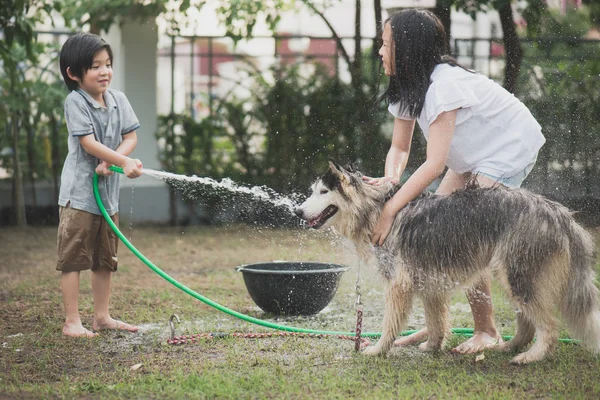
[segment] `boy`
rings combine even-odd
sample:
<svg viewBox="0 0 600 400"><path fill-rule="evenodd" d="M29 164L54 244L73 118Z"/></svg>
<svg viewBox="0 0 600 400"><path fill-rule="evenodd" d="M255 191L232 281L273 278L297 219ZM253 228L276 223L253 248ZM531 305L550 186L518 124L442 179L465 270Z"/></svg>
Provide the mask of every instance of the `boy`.
<svg viewBox="0 0 600 400"><path fill-rule="evenodd" d="M62 332L67 336L93 337L98 334L83 327L78 311L79 283L80 271L90 269L94 307L92 330L117 329L133 332L139 330L135 326L113 319L108 310L112 274L117 270L117 249L118 239L101 214L93 195L92 180L95 170L100 176L98 184L102 200L111 219L118 225L119 177L108 169L111 165L121 166L127 178L136 178L142 174L142 161L127 157L135 148L137 141L136 130L140 125L132 107L123 93L109 89L112 76L112 49L100 36L87 33L79 33L69 38L62 47L60 55L60 71L70 92L65 101L65 118L69 133L68 150L61 177L61 186L58 204L60 219L57 238L58 261L56 270L62 271L61 287L66 316Z"/></svg>

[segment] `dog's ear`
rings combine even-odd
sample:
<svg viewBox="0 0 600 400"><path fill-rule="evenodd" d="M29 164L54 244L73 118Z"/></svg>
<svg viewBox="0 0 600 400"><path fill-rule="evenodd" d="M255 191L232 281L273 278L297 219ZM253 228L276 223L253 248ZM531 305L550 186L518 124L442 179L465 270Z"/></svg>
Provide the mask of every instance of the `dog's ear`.
<svg viewBox="0 0 600 400"><path fill-rule="evenodd" d="M338 163L335 161L331 159L329 159L329 166L330 170L340 172L344 172L344 168Z"/></svg>
<svg viewBox="0 0 600 400"><path fill-rule="evenodd" d="M330 159L329 161L329 165L328 176L329 174L333 177L335 177L335 181L340 183L346 185L350 183L350 177L348 173L341 165L334 161ZM335 182L329 178L328 181L333 184Z"/></svg>
<svg viewBox="0 0 600 400"><path fill-rule="evenodd" d="M329 159L329 163L330 169L339 171L340 172L349 175L362 175L358 169L357 164L352 162L348 162L343 166L335 161L331 159Z"/></svg>
<svg viewBox="0 0 600 400"><path fill-rule="evenodd" d="M356 175L361 176L362 176L362 174L359 169L359 166L357 162L348 162L343 168L347 173Z"/></svg>
<svg viewBox="0 0 600 400"><path fill-rule="evenodd" d="M347 170L338 163L333 160L329 159L329 170L336 175L343 176L343 175L347 175Z"/></svg>

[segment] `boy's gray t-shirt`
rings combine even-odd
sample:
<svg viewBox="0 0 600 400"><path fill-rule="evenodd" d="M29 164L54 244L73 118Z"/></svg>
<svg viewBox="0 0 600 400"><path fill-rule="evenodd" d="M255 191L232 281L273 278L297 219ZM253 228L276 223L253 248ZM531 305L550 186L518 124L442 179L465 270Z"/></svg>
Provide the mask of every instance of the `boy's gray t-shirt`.
<svg viewBox="0 0 600 400"><path fill-rule="evenodd" d="M80 136L93 134L98 141L115 151L122 141L122 135L132 132L141 126L131 106L124 93L110 89L104 94L105 108L98 103L84 90L78 89L70 93L65 100L65 118L69 134L68 143L68 153L62 170L60 191L58 204L63 207L70 203L71 208L82 210L95 214L102 215L93 194L93 178L95 170L101 161L84 150L79 141ZM111 176L99 176L98 186L102 202L109 215L113 215L118 212L119 192L119 174L115 173Z"/></svg>

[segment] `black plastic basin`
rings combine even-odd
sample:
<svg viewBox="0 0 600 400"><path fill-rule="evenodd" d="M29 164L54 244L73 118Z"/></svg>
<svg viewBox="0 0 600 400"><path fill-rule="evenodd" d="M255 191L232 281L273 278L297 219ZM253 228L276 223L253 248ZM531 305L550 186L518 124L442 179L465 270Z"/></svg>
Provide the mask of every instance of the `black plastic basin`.
<svg viewBox="0 0 600 400"><path fill-rule="evenodd" d="M317 313L327 306L336 293L340 278L347 268L337 264L308 262L271 262L243 265L235 269L241 271L248 291L254 301L263 311L276 314L293 315L312 315Z"/></svg>

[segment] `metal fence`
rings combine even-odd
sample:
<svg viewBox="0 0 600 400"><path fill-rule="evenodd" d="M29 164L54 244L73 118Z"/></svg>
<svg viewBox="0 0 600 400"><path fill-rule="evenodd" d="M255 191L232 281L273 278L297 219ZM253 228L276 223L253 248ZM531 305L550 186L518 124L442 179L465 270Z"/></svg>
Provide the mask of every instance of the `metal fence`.
<svg viewBox="0 0 600 400"><path fill-rule="evenodd" d="M339 47L343 46L353 54L355 37L341 37L339 41L332 37L304 36L298 35L255 36L235 42L232 38L224 36L172 36L158 48L158 77L169 77L169 81L162 83L163 91L158 107L159 114L176 113L189 113L192 117L213 116L213 99L227 96L235 83L243 88L246 81L239 75L240 69L251 68L268 73L269 68L283 64L304 64L308 65L318 62L328 69L330 74L344 80L349 80L348 66ZM361 38L361 44L364 49L372 48L373 38ZM206 102L199 107L201 100Z"/></svg>
<svg viewBox="0 0 600 400"><path fill-rule="evenodd" d="M526 68L541 61L555 63L566 61L574 61L571 54L566 54L565 49L580 48L579 57L588 60L600 60L600 40L576 38L558 38L543 37L535 39L520 39L521 47L523 54L523 66ZM485 74L492 79L501 80L503 77L505 58L504 46L501 38L470 38L466 39L453 39L452 54L463 65ZM538 59L543 54L543 60Z"/></svg>
<svg viewBox="0 0 600 400"><path fill-rule="evenodd" d="M340 52L340 43L331 37L300 36L259 36L234 42L232 38L221 36L172 36L158 49L158 77L169 77L169 81L157 80L163 88L158 107L160 114L188 112L191 116L202 116L198 108L198 102L204 98L204 116L213 115L213 99L227 95L233 83L244 85L241 78L235 76L235 69L222 68L224 63L245 63L266 70L277 63L311 63L317 61L331 68L331 73L341 79L349 79L348 66ZM452 40L452 53L462 65L480 72L501 83L503 78L505 61L503 42L500 38L469 38ZM573 62L572 58L564 48L580 47L580 56L588 60L600 60L600 40L565 38L541 38L537 39L521 39L521 47L523 51L522 69L526 71L534 65L539 64L539 55L543 54L544 62ZM353 53L355 39L351 37L341 37L342 44ZM365 37L360 40L364 49L371 49L374 39ZM379 70L372 70L371 73L378 74Z"/></svg>
<svg viewBox="0 0 600 400"><path fill-rule="evenodd" d="M302 64L308 68L316 62L324 66L331 75L349 81L349 66L341 53L340 42L331 37L287 36L262 36L235 41L228 37L200 36L177 36L169 37L159 44L157 56L158 114L185 113L197 118L221 118L214 112L214 101L235 93L242 96L253 89L247 85L249 79L244 70L260 71L262 75L269 75L269 69L275 65L288 64ZM565 119L550 128L560 131L554 135L562 136L561 140L571 146L565 152L564 160L546 160L537 171L536 185L539 191L559 198L593 196L600 198L600 180L593 178L600 174L600 148L596 148L598 142L591 137L588 144L584 142L586 158L579 172L572 166L578 162L580 148L572 144L582 140L583 129L575 114L566 114ZM538 67L558 80L574 79L565 72L566 67L589 62L600 62L600 40L568 38L521 39L523 54L521 77L531 74L533 69ZM505 54L501 38L470 38L452 40L452 53L461 64L474 69L502 83L505 63ZM52 41L58 45L64 41L69 32L37 32L46 41ZM353 55L355 39L351 37L342 37L341 42L349 54ZM546 144L543 151L553 156L559 151L557 141L553 139ZM363 55L368 58L369 50L373 45L373 38L362 38ZM379 74L378 61L373 57L370 72L375 76ZM572 102L568 107L581 111L582 106L566 98L556 100L557 104L564 100ZM521 93L520 97L531 107L527 101L534 98L531 93ZM600 76L587 78L600 80ZM57 66L48 68L58 71ZM48 59L56 58L54 53Z"/></svg>

